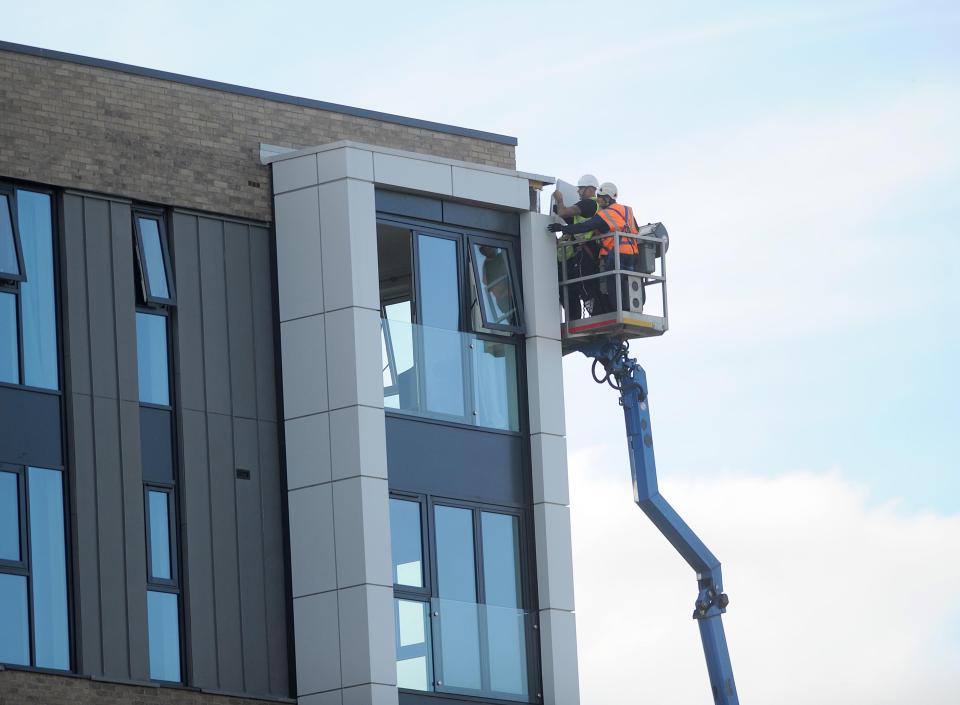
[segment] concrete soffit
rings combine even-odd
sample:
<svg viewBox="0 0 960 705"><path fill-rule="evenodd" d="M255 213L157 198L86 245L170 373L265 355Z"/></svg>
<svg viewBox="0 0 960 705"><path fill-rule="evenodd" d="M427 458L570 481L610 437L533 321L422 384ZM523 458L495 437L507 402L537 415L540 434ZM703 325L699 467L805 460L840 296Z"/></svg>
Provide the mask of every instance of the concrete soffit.
<svg viewBox="0 0 960 705"><path fill-rule="evenodd" d="M265 165L273 165L274 174L294 165L295 160L313 156L318 160L318 175L316 180L303 181L305 174L302 168L293 168L302 175L294 180L297 186L283 179L274 184L274 194L340 178L358 178L371 181L376 185L406 191L443 196L457 200L498 206L520 211L529 210L529 190L555 183L554 177L512 170L380 146L344 140L300 149L260 143L260 161ZM339 149L347 158L336 158L335 154Z"/></svg>

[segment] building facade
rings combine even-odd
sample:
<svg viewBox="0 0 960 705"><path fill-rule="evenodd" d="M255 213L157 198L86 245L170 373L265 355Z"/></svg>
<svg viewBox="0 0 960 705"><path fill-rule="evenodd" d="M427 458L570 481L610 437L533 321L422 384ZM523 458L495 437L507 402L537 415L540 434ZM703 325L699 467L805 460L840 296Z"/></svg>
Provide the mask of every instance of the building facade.
<svg viewBox="0 0 960 705"><path fill-rule="evenodd" d="M0 699L56 703L133 702L445 705L466 702L579 703L555 255L543 217L530 208L545 178L515 171L513 138L259 91L0 42Z"/></svg>

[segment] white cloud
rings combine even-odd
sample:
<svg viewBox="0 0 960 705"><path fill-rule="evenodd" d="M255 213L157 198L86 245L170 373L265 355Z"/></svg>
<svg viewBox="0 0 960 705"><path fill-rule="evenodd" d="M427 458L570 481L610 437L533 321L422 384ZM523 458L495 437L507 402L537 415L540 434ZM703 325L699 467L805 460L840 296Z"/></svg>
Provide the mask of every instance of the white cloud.
<svg viewBox="0 0 960 705"><path fill-rule="evenodd" d="M894 505L868 506L865 489L845 481L838 473L821 475L799 472L771 479L732 475L661 483L663 492L722 562L731 605L724 620L741 700L754 703L846 705L850 703L947 705L957 702L960 643L955 632L960 608L951 591L960 579L960 564L954 559L960 542L960 515L903 514ZM620 481L592 469L594 452L588 449L571 456L571 481L582 701L591 705L618 705L626 701L688 704L709 702L709 688L696 624L690 617L696 592L695 576L632 502L628 468Z"/></svg>

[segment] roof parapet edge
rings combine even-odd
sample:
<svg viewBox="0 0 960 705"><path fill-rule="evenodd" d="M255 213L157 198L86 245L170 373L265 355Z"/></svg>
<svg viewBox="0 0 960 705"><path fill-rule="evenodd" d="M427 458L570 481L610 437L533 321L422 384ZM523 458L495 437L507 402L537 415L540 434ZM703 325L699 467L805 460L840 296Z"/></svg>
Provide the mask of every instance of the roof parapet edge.
<svg viewBox="0 0 960 705"><path fill-rule="evenodd" d="M117 62L9 42L0 40L0 50L111 70L214 90L364 118L405 126L488 141L515 147L519 143L516 137L456 126L365 109L252 88Z"/></svg>

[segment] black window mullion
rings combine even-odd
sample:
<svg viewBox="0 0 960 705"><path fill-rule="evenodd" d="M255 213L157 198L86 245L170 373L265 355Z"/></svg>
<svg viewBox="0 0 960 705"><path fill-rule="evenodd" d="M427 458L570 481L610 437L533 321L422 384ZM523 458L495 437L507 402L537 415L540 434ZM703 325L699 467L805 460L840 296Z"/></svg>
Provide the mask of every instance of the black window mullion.
<svg viewBox="0 0 960 705"><path fill-rule="evenodd" d="M18 222L18 211L16 197L16 189L4 185L0 190L0 196L6 196L10 221L14 252L14 258L18 269L18 273L8 272L0 272L0 280L15 282L27 281L27 273L25 267Z"/></svg>

